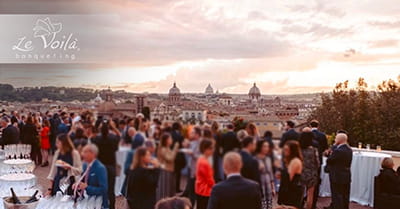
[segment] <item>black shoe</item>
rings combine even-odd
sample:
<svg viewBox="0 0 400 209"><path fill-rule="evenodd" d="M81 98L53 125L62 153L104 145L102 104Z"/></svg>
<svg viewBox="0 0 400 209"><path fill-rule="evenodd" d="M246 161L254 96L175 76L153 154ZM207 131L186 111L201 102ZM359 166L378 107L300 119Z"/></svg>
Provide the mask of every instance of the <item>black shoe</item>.
<svg viewBox="0 0 400 209"><path fill-rule="evenodd" d="M50 165L48 164L50 163L46 162L42 164L41 167L46 167Z"/></svg>
<svg viewBox="0 0 400 209"><path fill-rule="evenodd" d="M332 209L332 207L330 206L327 206L323 207L323 209Z"/></svg>

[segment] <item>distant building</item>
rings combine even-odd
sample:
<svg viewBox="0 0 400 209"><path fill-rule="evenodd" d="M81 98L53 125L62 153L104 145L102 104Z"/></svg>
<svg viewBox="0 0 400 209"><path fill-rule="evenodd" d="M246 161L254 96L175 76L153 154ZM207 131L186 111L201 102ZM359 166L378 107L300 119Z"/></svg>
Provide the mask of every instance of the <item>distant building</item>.
<svg viewBox="0 0 400 209"><path fill-rule="evenodd" d="M231 96L225 95L221 95L218 100L219 104L227 106L232 106L233 104L233 100Z"/></svg>
<svg viewBox="0 0 400 209"><path fill-rule="evenodd" d="M259 89L256 85L256 84L255 82L252 88L250 88L248 95L251 100L257 100L261 97L261 93Z"/></svg>
<svg viewBox="0 0 400 209"><path fill-rule="evenodd" d="M169 103L169 104L174 105L179 104L181 100L181 93L179 88L177 87L175 82L174 81L173 86L169 91L168 97Z"/></svg>
<svg viewBox="0 0 400 209"><path fill-rule="evenodd" d="M202 122L206 121L207 117L207 111L203 109L197 108L188 108L190 109L186 109L182 110L182 117L184 121L189 122Z"/></svg>
<svg viewBox="0 0 400 209"><path fill-rule="evenodd" d="M206 88L205 93L206 95L210 95L214 94L214 91L211 85L209 83L208 86Z"/></svg>
<svg viewBox="0 0 400 209"><path fill-rule="evenodd" d="M109 117L109 118L118 117L128 116L129 117L134 117L136 114L135 104L133 103L123 103L117 104L113 99L113 93L109 87L105 92L105 98L106 98L104 102L98 105L97 110L97 112L98 116Z"/></svg>
<svg viewBox="0 0 400 209"><path fill-rule="evenodd" d="M144 100L145 96L141 95L137 95L139 96L136 96L136 109L138 113L142 113L143 111L144 104Z"/></svg>

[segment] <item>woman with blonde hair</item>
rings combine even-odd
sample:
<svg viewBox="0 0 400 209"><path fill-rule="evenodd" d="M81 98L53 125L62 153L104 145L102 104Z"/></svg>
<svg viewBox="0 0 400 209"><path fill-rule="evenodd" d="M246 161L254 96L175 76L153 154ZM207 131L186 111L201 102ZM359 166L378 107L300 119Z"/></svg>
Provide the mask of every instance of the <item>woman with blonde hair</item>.
<svg viewBox="0 0 400 209"><path fill-rule="evenodd" d="M141 147L136 150L128 175L127 186L127 197L128 204L130 209L153 209L156 203L156 191L158 183L159 175L160 171L159 167L159 163L156 158L152 158L150 151L145 148Z"/></svg>
<svg viewBox="0 0 400 209"><path fill-rule="evenodd" d="M168 197L171 197L175 195L176 190L175 186L176 186L174 170L174 164L176 156L178 152L179 147L179 143L175 143L172 150L170 148L173 144L172 136L168 133L164 133L161 137L160 143L157 154L157 157L162 167L160 174L158 187L157 190L157 200Z"/></svg>

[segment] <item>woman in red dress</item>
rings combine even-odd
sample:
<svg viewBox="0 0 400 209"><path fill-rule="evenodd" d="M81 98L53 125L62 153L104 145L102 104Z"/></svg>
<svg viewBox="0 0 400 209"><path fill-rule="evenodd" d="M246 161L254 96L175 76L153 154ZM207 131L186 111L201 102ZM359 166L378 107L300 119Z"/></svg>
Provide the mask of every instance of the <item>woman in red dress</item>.
<svg viewBox="0 0 400 209"><path fill-rule="evenodd" d="M41 151L43 159L43 164L40 166L45 167L49 165L48 158L49 151L50 147L49 133L50 129L50 124L48 120L44 120L42 129L40 133L41 139Z"/></svg>
<svg viewBox="0 0 400 209"><path fill-rule="evenodd" d="M209 161L213 154L214 150L214 146L213 141L207 139L203 139L200 143L199 148L202 155L198 159L196 169L196 173L195 192L197 196L197 204L196 209L207 209L209 197L210 197L212 188L215 184L213 171L212 166Z"/></svg>

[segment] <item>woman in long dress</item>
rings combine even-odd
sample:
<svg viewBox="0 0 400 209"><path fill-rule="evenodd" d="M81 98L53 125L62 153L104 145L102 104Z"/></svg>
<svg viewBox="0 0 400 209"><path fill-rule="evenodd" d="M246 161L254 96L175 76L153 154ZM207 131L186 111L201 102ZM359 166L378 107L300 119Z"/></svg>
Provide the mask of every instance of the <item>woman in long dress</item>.
<svg viewBox="0 0 400 209"><path fill-rule="evenodd" d="M259 165L260 179L263 198L264 204L265 204L265 208L263 209L272 209L272 198L275 193L274 179L273 164L272 160L270 156L270 152L271 152L269 143L268 142L263 140L264 141L259 141L257 142L256 151L256 158L258 161Z"/></svg>
<svg viewBox="0 0 400 209"><path fill-rule="evenodd" d="M176 191L176 178L174 172L174 164L175 160L179 147L179 143L175 143L172 150L170 148L173 143L172 136L168 133L164 133L161 137L160 143L160 147L158 148L157 157L160 163L161 167L159 182L157 190L157 200L159 200L167 197L171 197L175 195Z"/></svg>

